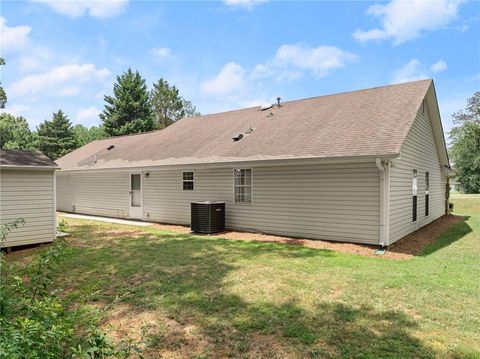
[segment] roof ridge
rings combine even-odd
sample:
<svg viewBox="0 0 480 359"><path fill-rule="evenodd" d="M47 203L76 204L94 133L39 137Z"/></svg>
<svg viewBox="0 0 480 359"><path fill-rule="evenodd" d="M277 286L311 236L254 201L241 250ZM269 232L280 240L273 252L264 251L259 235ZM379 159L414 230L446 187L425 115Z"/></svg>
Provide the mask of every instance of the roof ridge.
<svg viewBox="0 0 480 359"><path fill-rule="evenodd" d="M281 103L282 104L292 103L296 102L309 100L340 95L352 93L362 92L385 88L391 87L402 86L415 83L422 82L432 82L433 80L431 77L426 79L418 80L406 82L383 85L366 88L340 92L322 95L303 98L289 100ZM250 106L252 107L247 107L218 112L211 113L198 116L196 117L205 117L213 115L227 114L228 113L241 111L261 107L259 106Z"/></svg>
<svg viewBox="0 0 480 359"><path fill-rule="evenodd" d="M152 130L138 133L134 133L117 136L113 136L94 140L89 142L90 143L97 141L99 142L102 141L110 140L119 138L136 136L139 135L143 135L151 133L158 132L163 130L165 129L155 129L157 130Z"/></svg>
<svg viewBox="0 0 480 359"><path fill-rule="evenodd" d="M371 87L367 88L348 91L344 91L335 93L309 97L305 98L286 101L283 103L289 103L293 102L309 100L324 97L328 97L346 94L354 93L363 92L380 89L391 87L394 87L421 82L431 82L434 80L430 78L426 79L419 80L400 83L390 84L378 86Z"/></svg>

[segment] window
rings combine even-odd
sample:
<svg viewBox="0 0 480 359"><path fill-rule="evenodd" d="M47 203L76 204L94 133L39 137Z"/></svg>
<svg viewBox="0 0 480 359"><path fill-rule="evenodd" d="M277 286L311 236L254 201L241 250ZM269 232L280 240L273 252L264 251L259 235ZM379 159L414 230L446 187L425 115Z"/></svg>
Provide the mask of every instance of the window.
<svg viewBox="0 0 480 359"><path fill-rule="evenodd" d="M252 203L252 169L234 169L234 199L235 203Z"/></svg>
<svg viewBox="0 0 480 359"><path fill-rule="evenodd" d="M412 222L415 222L417 219L417 171L418 170L414 169L412 175Z"/></svg>
<svg viewBox="0 0 480 359"><path fill-rule="evenodd" d="M192 171L184 171L183 174L183 190L190 191L194 190L194 172Z"/></svg>
<svg viewBox="0 0 480 359"><path fill-rule="evenodd" d="M429 214L429 172L426 172L425 175L425 216L428 216Z"/></svg>

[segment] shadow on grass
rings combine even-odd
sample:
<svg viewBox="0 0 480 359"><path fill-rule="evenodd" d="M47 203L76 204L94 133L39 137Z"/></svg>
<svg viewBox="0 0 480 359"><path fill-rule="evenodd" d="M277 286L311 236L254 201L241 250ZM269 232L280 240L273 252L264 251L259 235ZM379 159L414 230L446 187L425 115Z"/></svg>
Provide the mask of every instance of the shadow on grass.
<svg viewBox="0 0 480 359"><path fill-rule="evenodd" d="M64 269L64 279L72 282L77 292L101 291L92 299L109 304L119 294L132 311L160 310L181 325L193 325L199 329L201 334L208 338L210 357L221 357L232 356L281 357L283 352L298 357L341 358L434 358L436 353L411 334L416 327L415 321L402 312L377 310L368 306L356 307L347 303L319 301L313 308L305 309L299 304L300 300L285 303L281 300L270 302L260 297L242 296L232 293L226 278L243 266L258 263L263 260L262 255L268 253L268 258L277 257L287 259L336 256L335 252L297 247L255 242L243 242L212 238L196 237L186 234L171 235L150 233L138 238L123 237L104 241L95 232L94 226L74 226L71 230L72 235L91 245L76 247L74 256ZM168 341L160 341L151 350L162 350ZM272 343L259 349L262 339L269 336ZM184 338L177 347L167 349L180 350L182 345L187 345L189 338ZM259 271L256 275L260 278L266 274ZM322 297L322 293L317 293L313 296ZM274 281L282 278L270 278Z"/></svg>
<svg viewBox="0 0 480 359"><path fill-rule="evenodd" d="M445 247L446 247L459 240L468 234L472 232L472 229L467 222L471 216L463 216L463 220L453 225L446 231L438 237L439 238L421 251L420 256L427 256Z"/></svg>

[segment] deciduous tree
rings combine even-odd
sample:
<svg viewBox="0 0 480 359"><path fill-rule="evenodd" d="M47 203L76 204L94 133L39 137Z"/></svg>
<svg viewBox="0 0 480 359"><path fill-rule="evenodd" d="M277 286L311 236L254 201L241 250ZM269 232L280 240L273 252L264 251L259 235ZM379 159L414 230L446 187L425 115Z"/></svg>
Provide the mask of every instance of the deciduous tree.
<svg viewBox="0 0 480 359"><path fill-rule="evenodd" d="M457 179L463 191L467 193L480 193L480 92L476 92L472 97L468 99L466 109L453 114L455 127L451 130L450 135L451 144L450 148L450 152L457 175Z"/></svg>
<svg viewBox="0 0 480 359"><path fill-rule="evenodd" d="M28 123L24 117L17 117L7 113L2 113L0 116L0 148L9 149L14 149L35 150L35 140L34 142L35 134L30 129Z"/></svg>
<svg viewBox="0 0 480 359"><path fill-rule="evenodd" d="M77 141L78 146L82 146L94 140L100 139L104 138L109 137L102 126L93 126L89 128L81 124L74 125L74 130Z"/></svg>
<svg viewBox="0 0 480 359"><path fill-rule="evenodd" d="M7 101L7 98L6 93L4 89L1 85L1 81L0 84L0 109L4 109ZM0 66L2 66L6 64L5 60L2 58L0 58Z"/></svg>

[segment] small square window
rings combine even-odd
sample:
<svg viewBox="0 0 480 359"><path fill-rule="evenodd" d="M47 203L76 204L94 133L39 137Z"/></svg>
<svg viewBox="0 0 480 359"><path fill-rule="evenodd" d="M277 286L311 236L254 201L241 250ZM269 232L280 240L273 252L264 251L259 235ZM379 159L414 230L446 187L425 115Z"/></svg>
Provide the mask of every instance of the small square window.
<svg viewBox="0 0 480 359"><path fill-rule="evenodd" d="M194 190L194 172L192 171L184 171L183 174L182 178L183 182L183 190L191 191Z"/></svg>

